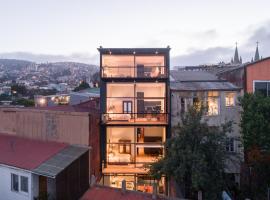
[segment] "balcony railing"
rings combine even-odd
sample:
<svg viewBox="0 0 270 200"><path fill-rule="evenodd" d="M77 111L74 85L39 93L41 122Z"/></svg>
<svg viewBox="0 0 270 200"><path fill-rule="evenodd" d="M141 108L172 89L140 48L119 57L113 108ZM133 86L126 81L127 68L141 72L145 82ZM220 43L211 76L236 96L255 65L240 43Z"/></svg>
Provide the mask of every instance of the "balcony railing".
<svg viewBox="0 0 270 200"><path fill-rule="evenodd" d="M165 66L141 66L143 67L137 66L138 67L130 66L106 66L102 67L102 78L143 78L147 79L148 78L168 78L167 69Z"/></svg>
<svg viewBox="0 0 270 200"><path fill-rule="evenodd" d="M157 124L161 123L163 124L168 122L168 114L166 113L106 113L102 114L102 123L110 124L108 123L115 124L125 124L136 123L149 124L153 124L157 123Z"/></svg>

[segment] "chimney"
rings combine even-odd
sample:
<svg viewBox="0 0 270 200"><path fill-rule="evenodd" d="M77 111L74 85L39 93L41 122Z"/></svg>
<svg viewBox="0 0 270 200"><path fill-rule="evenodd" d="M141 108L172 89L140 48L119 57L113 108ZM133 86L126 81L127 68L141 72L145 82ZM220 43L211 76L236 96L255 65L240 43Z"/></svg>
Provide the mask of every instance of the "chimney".
<svg viewBox="0 0 270 200"><path fill-rule="evenodd" d="M122 180L122 194L126 193L126 180L124 180L126 179Z"/></svg>
<svg viewBox="0 0 270 200"><path fill-rule="evenodd" d="M153 183L153 188L152 199L155 200L157 199L157 183Z"/></svg>

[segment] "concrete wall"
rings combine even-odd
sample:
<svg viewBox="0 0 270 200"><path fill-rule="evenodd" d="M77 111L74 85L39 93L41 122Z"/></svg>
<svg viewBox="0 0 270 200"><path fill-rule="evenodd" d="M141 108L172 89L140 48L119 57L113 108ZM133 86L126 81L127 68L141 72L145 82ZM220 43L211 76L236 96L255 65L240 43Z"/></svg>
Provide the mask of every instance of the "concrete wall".
<svg viewBox="0 0 270 200"><path fill-rule="evenodd" d="M38 187L38 184L33 184L32 174L30 172L18 169L7 167L9 166L0 165L0 199L3 200L32 200L34 196L33 191L35 187ZM11 190L11 173L28 177L28 187L29 191L28 193L16 192ZM19 180L20 182L20 177Z"/></svg>
<svg viewBox="0 0 270 200"><path fill-rule="evenodd" d="M231 133L228 133L228 137L239 138L239 142L236 142L235 146L236 150L236 153L242 154L242 149L240 139L240 129L239 125L240 121L240 107L238 106L237 97L239 97L240 93L239 92L237 93L236 102L236 106L228 107L225 106L225 92L227 91L220 91L219 101L220 103L220 114L215 116L204 116L204 119L207 120L209 125L218 126L222 125L223 124L227 121L231 120L234 122L233 127L232 126L233 130ZM173 91L171 95L171 120L172 128L178 124L180 122L181 118L180 112L181 102L182 93L177 91ZM228 161L229 169L226 171L229 173L240 173L240 165L239 158L236 158L233 154L231 157L232 161ZM190 98L192 96L192 92L190 92ZM187 91L185 95L189 94Z"/></svg>
<svg viewBox="0 0 270 200"><path fill-rule="evenodd" d="M253 81L256 80L263 80L270 81L270 58L265 60L264 60L250 65L246 67L246 91L250 93L253 93Z"/></svg>
<svg viewBox="0 0 270 200"><path fill-rule="evenodd" d="M89 120L88 113L71 112L53 111L37 110L33 109L15 108L0 108L0 133L6 133L24 137L33 139L50 140L59 142L63 142L71 144L89 145Z"/></svg>
<svg viewBox="0 0 270 200"><path fill-rule="evenodd" d="M5 133L19 136L33 139L37 139L41 140L50 141L64 142L70 144L76 144L80 145L91 146L89 162L90 170L90 174L94 174L95 176L99 176L100 168L100 161L99 124L99 114L94 112L89 113L87 112L50 111L46 110L31 109L21 108L6 108L2 107L0 110L0 133Z"/></svg>

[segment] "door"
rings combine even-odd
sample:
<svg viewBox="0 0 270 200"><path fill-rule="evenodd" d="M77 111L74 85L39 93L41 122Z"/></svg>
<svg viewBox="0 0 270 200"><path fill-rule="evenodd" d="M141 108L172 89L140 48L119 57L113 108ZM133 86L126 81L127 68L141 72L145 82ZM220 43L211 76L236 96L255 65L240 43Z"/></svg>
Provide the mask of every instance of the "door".
<svg viewBox="0 0 270 200"><path fill-rule="evenodd" d="M47 200L47 177L43 176L39 176L39 197L42 199Z"/></svg>
<svg viewBox="0 0 270 200"><path fill-rule="evenodd" d="M132 113L132 101L123 101L123 113Z"/></svg>

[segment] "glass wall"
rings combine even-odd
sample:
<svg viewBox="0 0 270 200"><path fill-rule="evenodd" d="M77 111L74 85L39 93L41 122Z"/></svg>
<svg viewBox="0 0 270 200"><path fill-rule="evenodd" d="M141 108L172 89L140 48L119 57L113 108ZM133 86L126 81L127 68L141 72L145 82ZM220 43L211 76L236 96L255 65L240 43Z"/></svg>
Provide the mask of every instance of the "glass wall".
<svg viewBox="0 0 270 200"><path fill-rule="evenodd" d="M166 92L165 83L108 83L107 86L107 95L106 102L107 108L103 118L104 122L129 122L166 122L167 118L166 107Z"/></svg>
<svg viewBox="0 0 270 200"><path fill-rule="evenodd" d="M131 78L135 77L142 78L157 78L155 77L163 78L167 77L167 71L165 67L165 57L162 55L151 55L147 56L131 55L103 55L102 58L102 77L105 78L120 78L118 77L127 78Z"/></svg>
<svg viewBox="0 0 270 200"><path fill-rule="evenodd" d="M164 154L164 144L166 136L166 131L165 127L154 127L107 127L107 152L106 150L107 167L110 167L110 165L120 165L118 166L130 164L128 166L139 167L143 167L147 163L151 163L162 157Z"/></svg>

